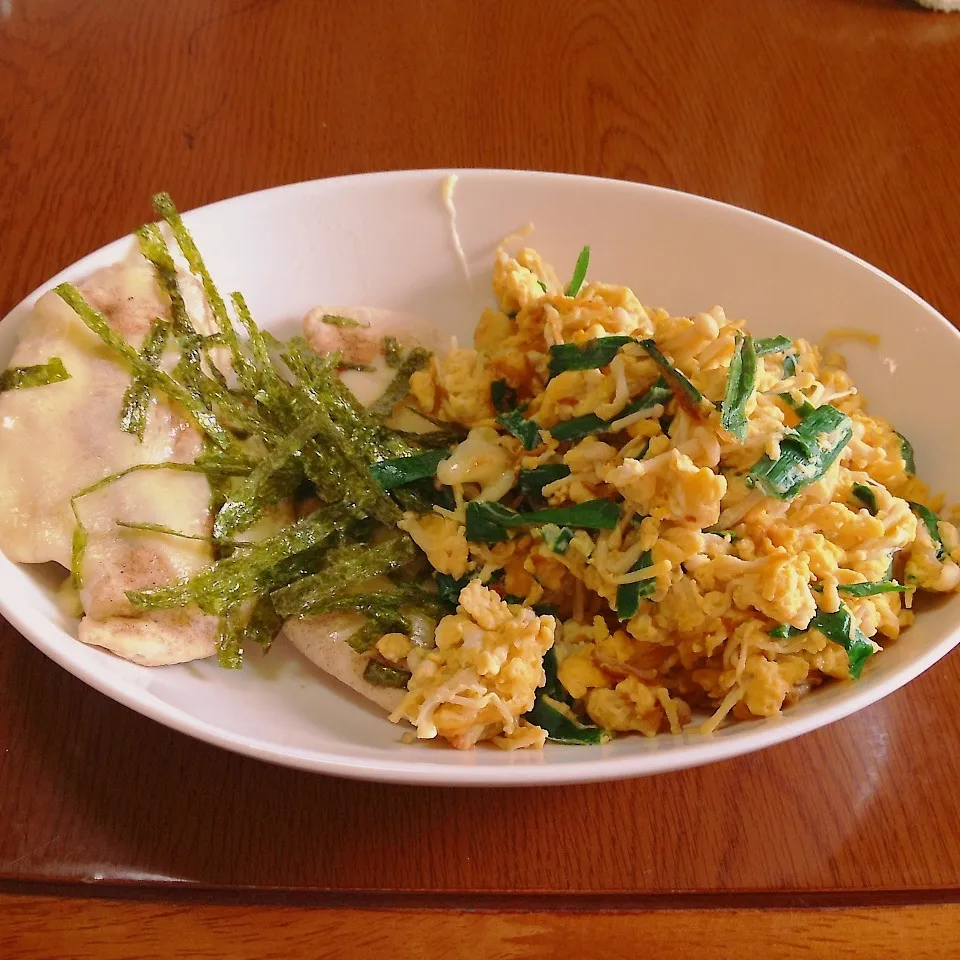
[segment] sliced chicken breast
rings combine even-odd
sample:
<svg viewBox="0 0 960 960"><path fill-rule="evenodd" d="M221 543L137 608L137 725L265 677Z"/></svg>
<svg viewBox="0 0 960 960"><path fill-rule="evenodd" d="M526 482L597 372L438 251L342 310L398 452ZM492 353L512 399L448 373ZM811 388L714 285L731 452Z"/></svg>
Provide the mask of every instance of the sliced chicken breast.
<svg viewBox="0 0 960 960"><path fill-rule="evenodd" d="M11 560L28 563L56 562L69 569L76 522L70 498L103 478L142 463L192 462L201 449L201 437L179 409L160 398L152 398L143 441L120 430L120 413L132 374L52 291L37 301L11 362L12 367L39 364L59 356L71 378L48 386L9 391L0 396L0 548ZM211 655L216 649L217 623L197 610L142 614L132 608L124 591L163 584L201 569L214 558L207 543L119 528L115 521L159 523L192 536L210 534L209 487L203 475L160 470L134 473L75 502L88 539L80 567L84 616L79 638L138 662L173 663ZM158 287L151 264L138 256L95 273L79 287L90 304L102 313L113 330L139 348L156 318L167 316L168 306ZM191 318L199 331L212 333L212 323L197 284L187 277L181 281Z"/></svg>

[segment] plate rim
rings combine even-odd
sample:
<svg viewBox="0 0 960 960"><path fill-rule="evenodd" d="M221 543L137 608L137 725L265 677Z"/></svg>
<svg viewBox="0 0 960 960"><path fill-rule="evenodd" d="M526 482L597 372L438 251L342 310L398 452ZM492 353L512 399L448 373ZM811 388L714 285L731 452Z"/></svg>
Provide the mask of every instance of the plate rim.
<svg viewBox="0 0 960 960"><path fill-rule="evenodd" d="M638 751L635 755L587 758L570 763L508 763L493 765L430 763L417 758L369 761L359 758L352 760L318 750L280 749L266 742L224 730L158 698L121 677L92 669L71 656L72 646L62 644L62 630L40 613L38 623L31 623L16 605L0 592L0 613L29 643L83 683L153 721L208 744L277 765L350 779L429 786L498 787L530 787L614 781L658 774L719 762L782 743L832 724L877 703L922 674L960 643L960 624L898 672L869 688L853 688L850 694L809 713L792 718L788 713L758 721L740 735L718 741L713 734L682 734L691 740L678 749L667 751ZM853 253L793 225L739 205L698 194L642 182L581 174L513 168L470 167L466 168L418 168L357 173L285 183L221 199L191 209L181 214L188 225L193 217L237 201L292 192L320 184L333 185L366 181L395 182L440 181L446 177L523 177L593 184L602 183L640 192L671 196L713 208L724 208L791 233L843 257L880 278L923 309L929 320L941 324L960 340L960 332L938 310L897 279ZM132 231L79 258L20 300L0 323L27 309L38 297L66 279L79 276L88 263L101 259L134 238ZM398 755L405 747L398 743Z"/></svg>

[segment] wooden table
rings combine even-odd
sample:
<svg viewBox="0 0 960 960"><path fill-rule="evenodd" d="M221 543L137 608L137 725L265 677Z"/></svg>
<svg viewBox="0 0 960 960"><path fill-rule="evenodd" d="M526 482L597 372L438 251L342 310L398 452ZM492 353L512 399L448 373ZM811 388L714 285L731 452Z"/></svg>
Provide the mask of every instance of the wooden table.
<svg viewBox="0 0 960 960"><path fill-rule="evenodd" d="M0 957L462 955L534 957L555 946L570 955L644 956L946 956L960 952L960 751L956 746L960 652L870 710L800 740L716 766L631 782L553 789L466 791L369 785L312 776L229 755L162 728L84 687L0 621ZM894 0L570 1L362 0L341 4L286 0L0 0L0 315L57 270L142 221L151 191L171 190L183 208L283 182L393 167L495 166L573 171L678 187L752 208L826 237L894 274L952 319L960 319L960 16L936 15ZM384 843L384 822L402 823L402 842Z"/></svg>

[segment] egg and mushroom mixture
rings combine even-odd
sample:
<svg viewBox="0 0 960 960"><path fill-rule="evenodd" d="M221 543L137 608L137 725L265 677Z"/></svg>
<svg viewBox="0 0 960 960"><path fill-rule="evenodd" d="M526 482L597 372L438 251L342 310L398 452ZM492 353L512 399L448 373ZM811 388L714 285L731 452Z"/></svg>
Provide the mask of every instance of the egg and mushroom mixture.
<svg viewBox="0 0 960 960"><path fill-rule="evenodd" d="M955 592L960 584L960 538L915 472L911 445L887 421L869 414L840 357L786 336L756 339L718 306L688 318L645 306L629 288L585 281L590 252L586 247L567 286L531 248L512 256L499 249L492 282L499 308L482 312L471 348L457 348L411 376L410 389L414 406L435 421L454 422L470 432L435 464L434 484L453 493L449 504L420 515L408 512L399 524L427 555L442 591L460 591L458 612L439 622L436 649L407 661L413 677L393 719L408 719L425 739L439 735L461 748L487 738L507 747L543 744L544 738L596 744L615 732L678 733L700 712L699 730L710 732L729 716L740 720L773 715L827 680L856 680L868 659L912 623L915 591Z"/></svg>

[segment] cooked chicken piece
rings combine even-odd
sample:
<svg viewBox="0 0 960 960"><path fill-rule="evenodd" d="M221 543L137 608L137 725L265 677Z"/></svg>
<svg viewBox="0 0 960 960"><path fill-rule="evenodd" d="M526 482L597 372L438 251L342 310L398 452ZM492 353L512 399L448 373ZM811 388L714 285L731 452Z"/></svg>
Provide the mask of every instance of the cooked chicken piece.
<svg viewBox="0 0 960 960"><path fill-rule="evenodd" d="M192 462L202 448L201 437L179 409L160 398L152 398L143 441L120 430L120 412L132 375L55 293L47 293L36 303L11 362L12 367L39 364L60 356L71 378L48 386L10 391L0 395L0 548L12 560L28 563L56 562L70 568L76 522L70 498L104 477L143 463ZM217 623L195 610L140 615L129 604L124 591L163 584L196 571L213 560L210 547L202 542L119 528L115 521L156 523L193 535L207 535L210 529L209 488L203 475L160 470L134 473L77 501L77 508L88 538L81 565L84 618L79 639L107 648L128 659L152 663L172 663L211 655L216 648ZM139 348L156 318L167 316L168 306L149 263L138 256L95 273L79 287L90 304L104 315L111 328ZM188 276L181 279L189 314L198 330L207 333L214 329L198 286Z"/></svg>
<svg viewBox="0 0 960 960"><path fill-rule="evenodd" d="M339 350L347 362L374 366L374 371L344 371L343 380L362 402L369 405L382 393L394 375L394 371L387 366L384 353L384 337L393 336L405 350L421 345L429 349L444 349L444 338L437 329L418 317L394 311L360 307L315 307L304 319L304 332L312 348L320 355ZM335 613L301 620L289 619L284 628L284 633L298 650L318 667L392 713L399 705L405 690L371 684L362 677L371 655L355 653L346 639L364 624L365 618L355 613ZM432 430L428 422L406 411L396 413L389 425L415 431ZM355 320L360 326L323 322L325 315ZM423 643L432 642L432 624L426 635L420 638ZM389 582L385 581L380 588L390 588Z"/></svg>
<svg viewBox="0 0 960 960"><path fill-rule="evenodd" d="M304 320L304 334L310 345L320 355L340 350L346 363L374 367L372 371L345 370L341 378L362 403L369 405L380 395L393 377L394 371L388 367L384 353L384 338L393 336L404 350L419 346L435 352L445 352L449 345L449 337L445 337L435 326L412 314L391 310L363 307L337 307L319 306L310 310ZM323 317L343 318L357 322L360 326L354 326L325 322Z"/></svg>
<svg viewBox="0 0 960 960"><path fill-rule="evenodd" d="M286 622L283 632L295 647L316 666L389 712L396 710L404 696L406 690L371 684L364 679L363 674L369 660L369 654L356 653L346 640L364 624L365 619L362 615L350 612L326 614L301 620L291 619Z"/></svg>

